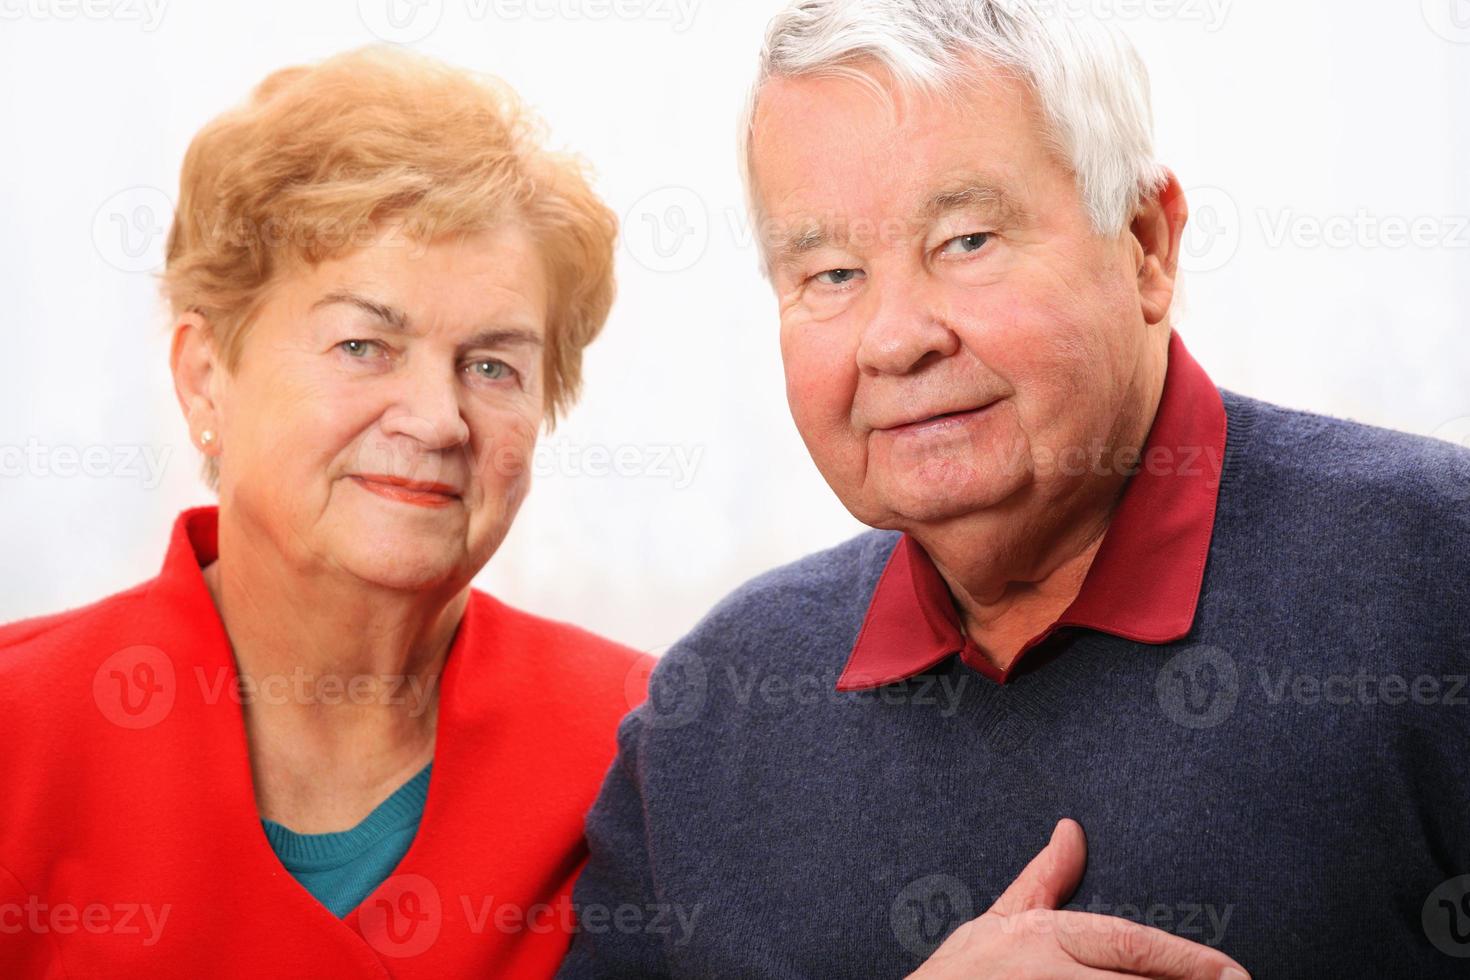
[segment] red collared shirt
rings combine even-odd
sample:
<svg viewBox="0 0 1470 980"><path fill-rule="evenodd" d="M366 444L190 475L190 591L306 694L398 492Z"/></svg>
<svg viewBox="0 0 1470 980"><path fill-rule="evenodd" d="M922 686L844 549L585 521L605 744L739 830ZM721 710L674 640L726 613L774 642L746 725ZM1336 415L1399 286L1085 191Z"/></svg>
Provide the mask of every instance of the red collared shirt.
<svg viewBox="0 0 1470 980"><path fill-rule="evenodd" d="M572 934L571 885L586 857L582 823L614 755L616 723L642 698L652 659L575 627L531 616L473 589L441 675L434 766L419 830L407 854L386 881L343 920L334 916L282 867L263 832L254 793L240 697L289 695L292 686L240 688L229 642L200 570L217 556L217 510L211 506L180 514L162 571L155 579L81 609L0 628L0 972L2 977L433 978L471 976L549 977L556 971Z"/></svg>
<svg viewBox="0 0 1470 980"><path fill-rule="evenodd" d="M1177 333L1171 333L1166 376L1160 402L1136 472L1130 477L1078 595L1056 621L1026 642L1005 671L991 664L965 634L949 589L927 554L913 538L904 534L880 577L857 640L836 689L859 690L896 682L928 669L957 652L969 667L1000 684L1011 678L1026 655L1064 627L1085 628L1144 643L1167 643L1187 635L1193 621L1213 528L1226 436L1226 414L1218 389L1185 348Z"/></svg>

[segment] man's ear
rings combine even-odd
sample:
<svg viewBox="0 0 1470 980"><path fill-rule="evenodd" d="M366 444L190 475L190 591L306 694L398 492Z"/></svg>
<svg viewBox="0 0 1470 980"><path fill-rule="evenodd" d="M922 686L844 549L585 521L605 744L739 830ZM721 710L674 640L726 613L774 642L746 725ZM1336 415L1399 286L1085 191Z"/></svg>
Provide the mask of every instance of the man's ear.
<svg viewBox="0 0 1470 980"><path fill-rule="evenodd" d="M192 441L205 455L218 456L221 441L221 412L218 403L218 383L223 373L211 328L207 320L198 312L190 311L180 315L174 326L171 345L170 362L176 394L185 417Z"/></svg>
<svg viewBox="0 0 1470 980"><path fill-rule="evenodd" d="M1134 239L1140 302L1145 321L1150 325L1160 323L1166 318L1175 293L1181 240L1188 217L1188 205L1183 191L1174 172L1165 170L1166 178L1154 193L1142 201L1130 227Z"/></svg>

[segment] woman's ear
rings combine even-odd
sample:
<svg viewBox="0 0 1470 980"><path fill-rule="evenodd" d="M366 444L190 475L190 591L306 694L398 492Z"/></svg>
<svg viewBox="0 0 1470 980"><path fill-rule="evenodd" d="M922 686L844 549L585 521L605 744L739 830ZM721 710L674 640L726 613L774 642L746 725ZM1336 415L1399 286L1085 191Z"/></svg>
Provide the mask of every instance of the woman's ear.
<svg viewBox="0 0 1470 980"><path fill-rule="evenodd" d="M1138 266L1138 286L1141 308L1146 322L1151 326L1165 320L1174 297L1178 271L1182 235L1188 219L1188 205L1183 191L1174 172L1165 170L1166 177L1153 194L1142 201L1130 229L1135 241Z"/></svg>
<svg viewBox="0 0 1470 980"><path fill-rule="evenodd" d="M171 345L170 362L176 394L190 431L191 440L205 455L218 456L221 440L221 412L218 403L219 384L223 371L209 323L199 312L189 311L180 315L174 326Z"/></svg>

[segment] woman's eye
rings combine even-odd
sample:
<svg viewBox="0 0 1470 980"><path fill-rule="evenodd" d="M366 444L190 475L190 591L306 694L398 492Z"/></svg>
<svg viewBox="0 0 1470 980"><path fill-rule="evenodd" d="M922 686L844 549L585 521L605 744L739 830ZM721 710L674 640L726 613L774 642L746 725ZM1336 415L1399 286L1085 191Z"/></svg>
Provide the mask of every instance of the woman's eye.
<svg viewBox="0 0 1470 980"><path fill-rule="evenodd" d="M378 344L372 340L354 339L349 339L338 344L337 347L354 358L365 358L370 352L379 348Z"/></svg>
<svg viewBox="0 0 1470 980"><path fill-rule="evenodd" d="M844 268L824 271L815 275L813 279L825 285L843 285L851 281L861 274L863 270L857 269Z"/></svg>
<svg viewBox="0 0 1470 980"><path fill-rule="evenodd" d="M941 254L967 254L977 251L983 247L990 237L989 233L973 233L949 239L941 248Z"/></svg>
<svg viewBox="0 0 1470 980"><path fill-rule="evenodd" d="M487 380L501 380L512 373L512 369L502 361L491 359L486 359L473 362L468 366L470 371L480 378Z"/></svg>

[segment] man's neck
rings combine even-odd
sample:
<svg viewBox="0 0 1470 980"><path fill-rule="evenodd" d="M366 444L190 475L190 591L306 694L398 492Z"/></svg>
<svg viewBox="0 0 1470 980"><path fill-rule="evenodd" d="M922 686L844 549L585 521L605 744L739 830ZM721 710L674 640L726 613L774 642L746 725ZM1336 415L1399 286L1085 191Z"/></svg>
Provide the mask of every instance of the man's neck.
<svg viewBox="0 0 1470 980"><path fill-rule="evenodd" d="M931 558L953 597L964 631L986 659L1001 670L1010 668L1026 643L1057 621L1079 594L1128 483L1128 474L1102 465L1087 467L1080 479L1048 493L1035 484L1000 505L930 526L908 529ZM1140 364L1131 405L1120 413L1111 434L1099 443L1104 458L1116 458L1118 448L1142 449L1158 412L1167 368L1167 354L1157 360Z"/></svg>

